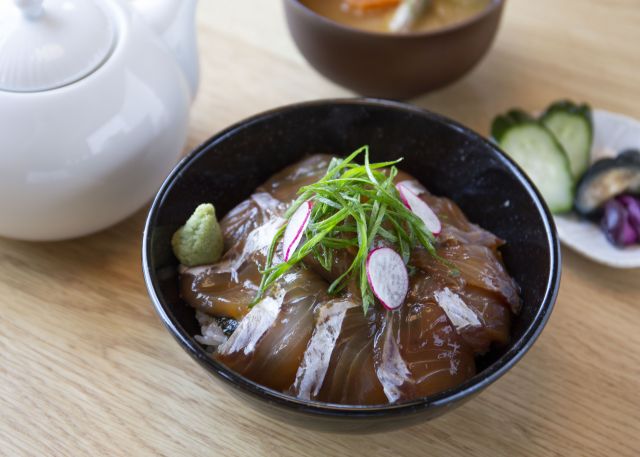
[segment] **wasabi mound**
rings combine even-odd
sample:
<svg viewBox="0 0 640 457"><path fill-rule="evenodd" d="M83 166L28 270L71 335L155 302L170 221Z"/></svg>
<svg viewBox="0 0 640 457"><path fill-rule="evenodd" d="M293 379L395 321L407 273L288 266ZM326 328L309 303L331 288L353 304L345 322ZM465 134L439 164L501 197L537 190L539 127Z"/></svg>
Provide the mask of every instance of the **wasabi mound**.
<svg viewBox="0 0 640 457"><path fill-rule="evenodd" d="M214 206L209 203L199 205L184 225L176 231L172 238L172 245L173 251L180 263L186 266L194 266L213 263L219 260L222 254L223 248L223 238L220 226L216 217Z"/></svg>

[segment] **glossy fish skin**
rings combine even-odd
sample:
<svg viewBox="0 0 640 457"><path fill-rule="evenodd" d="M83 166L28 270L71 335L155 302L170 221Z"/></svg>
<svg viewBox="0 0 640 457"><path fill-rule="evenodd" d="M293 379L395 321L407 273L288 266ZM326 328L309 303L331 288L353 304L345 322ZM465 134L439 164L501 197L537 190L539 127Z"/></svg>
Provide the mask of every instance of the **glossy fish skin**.
<svg viewBox="0 0 640 457"><path fill-rule="evenodd" d="M385 365L395 366L394 358L403 360L405 372L401 375L402 382L397 384L396 400L406 400L431 395L455 387L475 374L474 356L464 339L456 330L432 296L438 285L424 277L413 278L407 302L397 311L387 313L378 328L379 332L374 340L374 356L377 369L382 370ZM390 344L397 347L397 354L387 349Z"/></svg>
<svg viewBox="0 0 640 457"><path fill-rule="evenodd" d="M261 272L265 265L268 248L277 230L284 222L280 217L275 216L252 230L229 250L218 263L213 265L190 268L182 272L180 289L182 298L192 306L201 311L216 317L229 317L237 320L246 315L258 292L262 276Z"/></svg>
<svg viewBox="0 0 640 457"><path fill-rule="evenodd" d="M255 254L237 272L236 281L231 271L224 265L217 264L212 266L191 268L181 273L180 286L180 296L191 306L214 317L226 317L238 320L245 316L249 310L249 305L253 302L261 280L260 269L264 263L264 254Z"/></svg>
<svg viewBox="0 0 640 457"><path fill-rule="evenodd" d="M314 327L314 314L317 307L328 300L325 283L314 274L302 268L298 268L285 275L284 279L277 284L285 293L277 318L267 332L261 337L253 351L248 354L241 352L215 356L232 369L261 384L280 391L285 391L292 385Z"/></svg>
<svg viewBox="0 0 640 457"><path fill-rule="evenodd" d="M229 250L245 240L248 234L274 216L281 216L284 212L286 208L281 201L274 198L269 193L254 193L251 197L243 201L226 214L220 222L224 240L225 250Z"/></svg>
<svg viewBox="0 0 640 457"><path fill-rule="evenodd" d="M423 249L414 249L410 263L430 276L440 278L443 287L448 287L462 298L469 307L474 310L482 324L481 328L470 328L460 331L476 353L482 354L488 351L492 344L505 344L509 341L511 314L518 312L521 305L518 286L505 270L498 248L504 243L499 238L474 224L470 223L454 202L447 199L425 194L421 196L445 222L435 250L439 256L452 264L458 270L452 270L451 266L433 257Z"/></svg>
<svg viewBox="0 0 640 457"><path fill-rule="evenodd" d="M373 335L375 331L374 321L377 311L371 310L368 314L368 318L363 315L362 308L358 307L348 310L342 325L340 335L332 352L331 359L323 385L316 400L333 403L370 405L389 403L382 386L376 375L373 357Z"/></svg>
<svg viewBox="0 0 640 457"><path fill-rule="evenodd" d="M316 399L325 380L331 358L338 339L342 333L341 329L349 309L360 306L349 297L332 299L318 307L315 314L315 321L313 333L304 353L303 359L298 368L294 383L289 391L290 394L303 399Z"/></svg>

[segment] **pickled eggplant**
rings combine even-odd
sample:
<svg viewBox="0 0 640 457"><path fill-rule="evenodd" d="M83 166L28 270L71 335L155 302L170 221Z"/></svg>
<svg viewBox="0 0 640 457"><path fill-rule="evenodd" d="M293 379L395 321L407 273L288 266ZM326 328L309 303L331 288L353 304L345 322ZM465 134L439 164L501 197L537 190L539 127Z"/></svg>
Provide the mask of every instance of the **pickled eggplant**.
<svg viewBox="0 0 640 457"><path fill-rule="evenodd" d="M575 202L575 209L581 215L587 217L596 217L601 215L604 204L611 199L619 195L627 193L636 194L640 193L640 150L628 150L621 153L616 157L600 159L591 165L578 184Z"/></svg>

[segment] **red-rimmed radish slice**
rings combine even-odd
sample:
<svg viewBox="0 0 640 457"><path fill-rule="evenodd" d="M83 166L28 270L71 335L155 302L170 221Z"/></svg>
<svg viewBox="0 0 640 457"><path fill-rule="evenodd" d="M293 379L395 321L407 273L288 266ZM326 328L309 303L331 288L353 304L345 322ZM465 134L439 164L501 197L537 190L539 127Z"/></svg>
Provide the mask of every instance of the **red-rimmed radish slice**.
<svg viewBox="0 0 640 457"><path fill-rule="evenodd" d="M396 186L403 186L417 195L420 195L426 192L426 190L419 181L415 180L404 180L397 183Z"/></svg>
<svg viewBox="0 0 640 457"><path fill-rule="evenodd" d="M402 182L395 185L405 206L409 209L424 222L425 226L436 236L441 232L442 226L440 220L427 203L422 200L409 186Z"/></svg>
<svg viewBox="0 0 640 457"><path fill-rule="evenodd" d="M406 267L400 255L392 249L387 247L382 247L370 251L367 258L366 265L368 283L374 294L385 308L390 310L394 310L400 307L403 303L408 292L409 283L409 279Z"/></svg>
<svg viewBox="0 0 640 457"><path fill-rule="evenodd" d="M311 212L313 204L311 201L306 201L294 212L289 221L285 230L283 238L283 253L285 262L289 260L299 244L303 234L309 222Z"/></svg>

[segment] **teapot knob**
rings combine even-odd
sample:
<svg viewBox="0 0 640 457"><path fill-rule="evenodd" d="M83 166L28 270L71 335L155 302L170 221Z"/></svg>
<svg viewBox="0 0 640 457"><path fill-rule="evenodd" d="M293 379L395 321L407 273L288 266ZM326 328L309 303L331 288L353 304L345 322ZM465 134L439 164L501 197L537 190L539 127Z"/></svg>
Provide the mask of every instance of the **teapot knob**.
<svg viewBox="0 0 640 457"><path fill-rule="evenodd" d="M39 18L43 13L43 0L14 0L16 5L23 13L24 17L31 20Z"/></svg>

